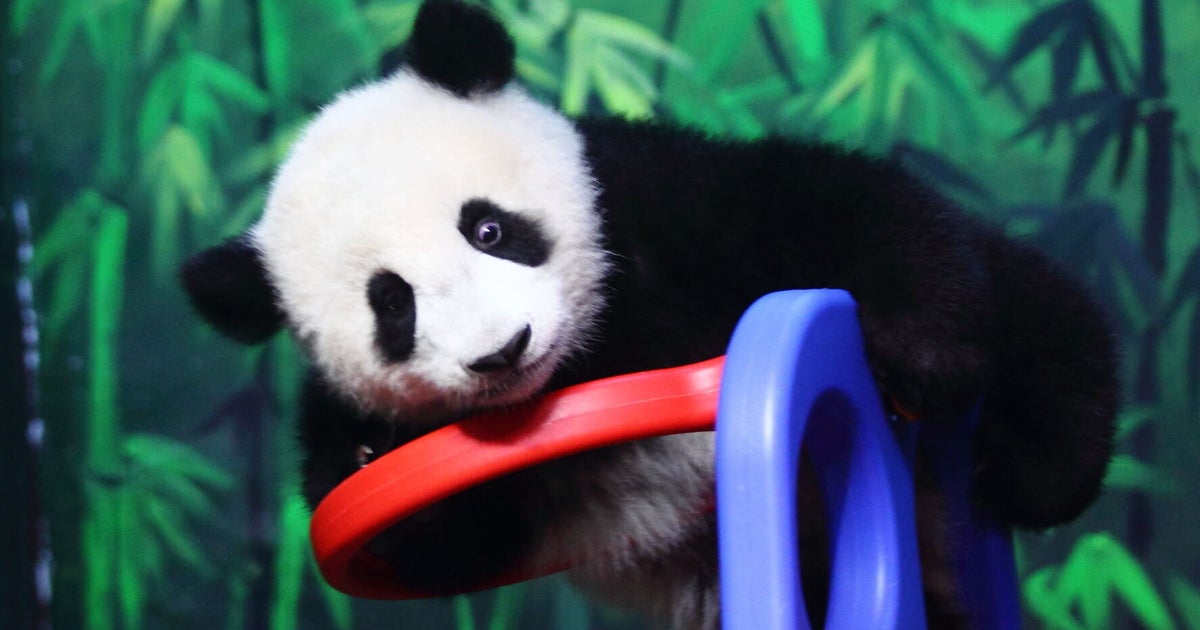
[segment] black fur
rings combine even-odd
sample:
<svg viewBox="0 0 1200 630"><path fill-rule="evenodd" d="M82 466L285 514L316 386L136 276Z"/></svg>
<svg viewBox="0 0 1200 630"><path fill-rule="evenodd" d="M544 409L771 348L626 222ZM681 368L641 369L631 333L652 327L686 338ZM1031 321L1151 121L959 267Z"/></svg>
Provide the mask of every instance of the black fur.
<svg viewBox="0 0 1200 630"><path fill-rule="evenodd" d="M758 295L790 288L836 287L848 289L858 302L870 362L883 393L929 422L957 417L982 397L984 406L976 447L981 467L974 496L1004 522L1039 529L1073 519L1096 497L1111 453L1117 397L1115 345L1102 313L1047 257L968 217L893 164L833 147L774 139L751 143L723 142L678 128L613 120L581 121L589 163L601 185L607 243L616 264L601 328L603 339L578 365L557 375L560 385L636 370L680 364L721 354L738 317Z"/></svg>
<svg viewBox="0 0 1200 630"><path fill-rule="evenodd" d="M386 361L396 363L406 360L411 355L415 345L416 305L412 287L397 274L387 271L378 271L371 277L367 289L367 298L376 318L375 345Z"/></svg>
<svg viewBox="0 0 1200 630"><path fill-rule="evenodd" d="M516 474L459 494L410 517L381 534L367 548L373 553L395 566L398 580L414 589L447 592L474 589L519 562L545 524L547 505L557 504L528 472ZM313 507L337 484L362 466L357 457L364 445L379 456L419 435L412 427L377 415L365 415L333 389L317 373L311 373L305 384L301 406L300 439L305 457L303 463L304 495Z"/></svg>
<svg viewBox="0 0 1200 630"><path fill-rule="evenodd" d="M181 279L197 311L220 332L239 342L253 344L267 340L281 328L284 322L284 315L276 303L276 297L259 253L244 237L237 237L194 256L186 262L181 271Z"/></svg>
<svg viewBox="0 0 1200 630"><path fill-rule="evenodd" d="M490 255L531 267L543 265L550 256L552 246L537 223L523 216L504 210L487 199L472 199L463 204L458 225L459 231L473 247ZM495 242L482 241L477 232L483 222L494 222L498 229Z"/></svg>
<svg viewBox="0 0 1200 630"><path fill-rule="evenodd" d="M418 13L406 51L409 66L426 80L462 97L476 96L500 90L513 77L515 52L514 44L503 26L482 9L461 3L445 0L431 0L424 3Z"/></svg>
<svg viewBox="0 0 1200 630"><path fill-rule="evenodd" d="M1109 323L1081 290L1034 248L1007 240L994 233L982 233L979 245L987 262L994 291L1004 300L997 309L996 330L990 343L996 377L990 382L984 401L983 421L976 436L978 466L974 489L978 502L1012 525L1040 529L1066 522L1080 514L1098 495L1114 445L1114 411L1118 405L1117 356Z"/></svg>
<svg viewBox="0 0 1200 630"><path fill-rule="evenodd" d="M789 288L838 287L848 289L858 301L872 364L883 388L922 416L940 418L959 414L973 404L988 376L987 341L992 334L994 297L971 236L979 228L954 207L890 163L827 145L771 139L750 143L722 141L670 126L607 119L579 121L587 144L587 160L600 184L607 250L617 253L603 325L604 337L580 369L586 378L703 359L722 353L733 325L753 300L769 292Z"/></svg>

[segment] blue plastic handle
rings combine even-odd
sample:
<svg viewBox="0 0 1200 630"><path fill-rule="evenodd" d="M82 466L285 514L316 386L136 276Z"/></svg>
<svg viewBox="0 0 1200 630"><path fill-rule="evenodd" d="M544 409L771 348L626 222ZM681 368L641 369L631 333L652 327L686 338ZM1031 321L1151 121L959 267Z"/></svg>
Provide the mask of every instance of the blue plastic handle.
<svg viewBox="0 0 1200 630"><path fill-rule="evenodd" d="M796 482L802 441L820 477L829 522L832 569L826 628L840 629L925 628L925 621L914 518L911 473L888 425L864 355L855 302L839 289L780 292L760 298L743 316L729 346L717 417L717 490L723 627L727 630L796 630L810 628L801 591L797 543Z"/></svg>

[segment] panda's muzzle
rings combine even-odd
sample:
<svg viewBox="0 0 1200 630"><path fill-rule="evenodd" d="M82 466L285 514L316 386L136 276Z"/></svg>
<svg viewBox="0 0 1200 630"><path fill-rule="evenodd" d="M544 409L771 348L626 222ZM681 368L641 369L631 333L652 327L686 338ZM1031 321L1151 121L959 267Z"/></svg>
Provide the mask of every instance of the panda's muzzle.
<svg viewBox="0 0 1200 630"><path fill-rule="evenodd" d="M528 346L531 336L531 326L527 324L517 333L499 350L490 354L480 357L466 366L471 371L482 374L489 374L515 367L519 359Z"/></svg>

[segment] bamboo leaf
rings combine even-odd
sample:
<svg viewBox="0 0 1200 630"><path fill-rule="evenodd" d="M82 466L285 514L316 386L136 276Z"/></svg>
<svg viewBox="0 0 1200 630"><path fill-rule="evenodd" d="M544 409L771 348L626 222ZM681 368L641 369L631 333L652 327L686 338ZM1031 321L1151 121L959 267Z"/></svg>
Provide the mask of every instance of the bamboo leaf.
<svg viewBox="0 0 1200 630"><path fill-rule="evenodd" d="M30 273L34 279L42 278L51 266L69 258L83 246L100 209L104 203L103 195L93 189L89 188L82 191L70 202L57 213L52 224L36 241L34 257L30 267Z"/></svg>
<svg viewBox="0 0 1200 630"><path fill-rule="evenodd" d="M213 152L214 139L228 137L229 129L226 119L225 110L210 93L196 85L192 89L188 90L181 105L179 118L183 128L187 129L195 139L207 161Z"/></svg>
<svg viewBox="0 0 1200 630"><path fill-rule="evenodd" d="M830 52L824 18L819 3L815 0L784 0L783 5L796 48L802 64L822 68L826 67L831 63Z"/></svg>
<svg viewBox="0 0 1200 630"><path fill-rule="evenodd" d="M279 518L280 528L278 538L278 546L275 558L275 581L271 605L270 630L289 630L294 627L294 621L297 617L304 569L308 555L307 542L307 527L308 513L303 500L298 491L286 492L280 507Z"/></svg>
<svg viewBox="0 0 1200 630"><path fill-rule="evenodd" d="M73 317L78 315L85 297L84 282L87 275L87 262L81 255L61 263L52 286L45 328L48 339L57 339L66 330Z"/></svg>
<svg viewBox="0 0 1200 630"><path fill-rule="evenodd" d="M184 90L181 64L177 62L165 66L156 73L150 83L144 96L137 130L139 152L144 155L160 139L167 129L174 114L179 97Z"/></svg>
<svg viewBox="0 0 1200 630"><path fill-rule="evenodd" d="M58 213L50 228L38 238L30 271L33 278L44 278L52 266L56 269L49 305L46 326L49 337L55 337L65 330L68 322L75 316L87 299L84 292L87 270L93 266L92 253L92 241L102 217L112 213L124 213L122 209L104 198L99 192L89 188L80 193Z"/></svg>
<svg viewBox="0 0 1200 630"><path fill-rule="evenodd" d="M965 51L982 70L985 76L994 77L995 83L1014 106L1022 113L1027 112L1028 106L1024 95L1010 75L999 71L999 60L990 52L980 40L968 33L959 33L959 41Z"/></svg>
<svg viewBox="0 0 1200 630"><path fill-rule="evenodd" d="M143 534L144 528L140 526L134 530L124 532L123 536L124 540L123 548L136 555L140 581L144 583L159 583L163 578L167 563L163 553L163 546L148 535Z"/></svg>
<svg viewBox="0 0 1200 630"><path fill-rule="evenodd" d="M1133 240L1133 236L1126 230L1115 213L1108 211L1097 235L1097 245L1108 256L1118 263L1121 271L1128 280L1138 300L1139 310L1144 313L1159 313L1161 309L1161 301L1160 284L1157 275L1146 259L1145 255L1138 243Z"/></svg>
<svg viewBox="0 0 1200 630"><path fill-rule="evenodd" d="M289 30L285 20L288 3L284 0L260 0L259 6L263 52L263 67L269 89L276 99L282 99L292 93L291 78L289 68L291 52L291 43L287 36Z"/></svg>
<svg viewBox="0 0 1200 630"><path fill-rule="evenodd" d="M1091 116L1103 116L1108 115L1121 104L1121 95L1108 89L1098 89L1061 100L1052 102L1035 112L1028 123L1012 137L1012 141L1018 141L1038 130L1052 130L1061 125Z"/></svg>
<svg viewBox="0 0 1200 630"><path fill-rule="evenodd" d="M159 281L164 280L180 258L179 236L182 229L182 210L186 209L193 217L202 219L215 214L225 207L216 178L211 169L200 143L190 131L179 125L171 125L163 135L158 144L143 161L142 170L143 187L150 192L154 201L153 238L151 244L151 263Z"/></svg>
<svg viewBox="0 0 1200 630"><path fill-rule="evenodd" d="M1124 179L1130 159L1135 134L1139 120L1138 104L1136 99L1126 98L1121 105L1119 117L1119 138L1116 155L1114 162L1113 185L1119 185Z"/></svg>
<svg viewBox="0 0 1200 630"><path fill-rule="evenodd" d="M192 69L212 90L236 103L243 105L252 112L261 113L268 111L270 107L270 98L251 79L235 68L212 56L202 53L194 53L190 59Z"/></svg>
<svg viewBox="0 0 1200 630"><path fill-rule="evenodd" d="M1016 34L1015 40L997 66L996 71L985 84L985 91L992 88L1000 79L1013 71L1017 66L1038 49L1048 44L1055 33L1077 19L1081 4L1085 4L1084 0L1067 0L1050 7L1030 19Z"/></svg>
<svg viewBox="0 0 1200 630"><path fill-rule="evenodd" d="M1115 441L1120 444L1141 428L1154 421L1162 413L1156 407L1143 405L1126 405L1121 410L1118 416L1117 429Z"/></svg>
<svg viewBox="0 0 1200 630"><path fill-rule="evenodd" d="M476 626L470 600L466 595L457 595L452 598L453 607L455 615L455 626L456 630L476 630Z"/></svg>
<svg viewBox="0 0 1200 630"><path fill-rule="evenodd" d="M911 94L917 91L914 85L920 78L917 72L912 66L904 65L895 70L893 77L886 89L885 103L881 118L885 129L900 129L903 122L903 116ZM922 135L917 141L930 143L936 140ZM919 132L910 132L909 136L915 136Z"/></svg>
<svg viewBox="0 0 1200 630"><path fill-rule="evenodd" d="M225 0L196 0L197 12L197 48L204 50L217 50L222 36L225 31L225 17L227 13L225 6Z"/></svg>
<svg viewBox="0 0 1200 630"><path fill-rule="evenodd" d="M188 569L204 576L213 576L215 569L195 540L193 535L188 533L185 520L180 513L169 510L161 499L152 496L143 498L139 501L140 512L147 521L147 529L153 532L171 553L185 564ZM151 546L158 544L144 539L141 544Z"/></svg>
<svg viewBox="0 0 1200 630"><path fill-rule="evenodd" d="M87 578L84 584L85 619L89 630L113 630L117 612L114 605L119 595L113 592L116 582L111 578L119 571L116 540L119 530L117 511L111 499L112 489L86 479L84 484L86 510L81 528L81 551Z"/></svg>
<svg viewBox="0 0 1200 630"><path fill-rule="evenodd" d="M170 473L170 477L192 480L215 489L222 490L232 489L234 482L232 475L187 444L162 436L145 433L134 433L126 437L124 447L125 455L138 465L163 473Z"/></svg>
<svg viewBox="0 0 1200 630"><path fill-rule="evenodd" d="M157 56L161 48L167 32L171 29L184 5L184 0L149 0L146 6L143 33L143 41L141 57L143 63L147 63Z"/></svg>
<svg viewBox="0 0 1200 630"><path fill-rule="evenodd" d="M620 53L608 47L601 47L594 51L593 71L595 79L595 88L608 111L631 118L647 118L653 115L653 103L657 96L657 92L650 77Z"/></svg>
<svg viewBox="0 0 1200 630"><path fill-rule="evenodd" d="M634 21L597 11L580 9L573 28L585 32L585 38L593 38L609 44L626 48L639 52L654 60L660 60L684 69L691 68L692 62L686 55L661 38L656 32Z"/></svg>
<svg viewBox="0 0 1200 630"><path fill-rule="evenodd" d="M1149 576L1134 557L1115 539L1105 534L1096 534L1090 544L1096 546L1090 551L1109 567L1107 572L1114 577L1113 588L1141 623L1152 630L1166 630L1174 628L1174 624L1164 602Z"/></svg>
<svg viewBox="0 0 1200 630"><path fill-rule="evenodd" d="M560 97L559 108L566 114L570 116L577 116L583 113L586 107L589 91L590 71L587 56L588 52L584 50L584 36L579 29L571 29L566 36L566 67L564 72L562 90Z"/></svg>
<svg viewBox="0 0 1200 630"><path fill-rule="evenodd" d="M1064 27L1062 37L1052 45L1051 54L1052 73L1051 78L1051 86L1054 101L1059 101L1066 97L1075 83L1083 53L1083 47L1085 40L1085 34L1084 27L1076 22L1071 22Z"/></svg>
<svg viewBox="0 0 1200 630"><path fill-rule="evenodd" d="M1108 311L1114 314L1114 323L1119 337L1127 338L1135 334L1137 327L1133 322L1134 316L1129 312L1132 310L1123 297L1118 285L1117 278L1118 274L1110 258L1100 258L1094 266L1094 270L1089 285L1094 291L1100 303L1106 307Z"/></svg>
<svg viewBox="0 0 1200 630"><path fill-rule="evenodd" d="M75 32L81 24L85 0L66 0L63 5L62 12L55 24L46 55L42 61L38 76L41 85L47 85L52 82L57 75L65 58Z"/></svg>
<svg viewBox="0 0 1200 630"><path fill-rule="evenodd" d="M252 146L243 151L239 157L235 159L223 173L225 180L240 184L269 177L274 170L285 158L306 124L307 120L300 120L276 128L269 140Z"/></svg>
<svg viewBox="0 0 1200 630"><path fill-rule="evenodd" d="M1116 35L1112 27L1101 13L1089 4L1085 9L1085 17L1088 37L1097 67L1106 85L1113 90L1121 90L1121 84L1113 60L1113 51L1110 47L1115 48L1118 54L1122 53L1120 39Z"/></svg>
<svg viewBox="0 0 1200 630"><path fill-rule="evenodd" d="M1197 210L1200 210L1200 167L1197 166L1190 149L1190 143L1189 138L1186 134L1178 133L1175 139L1179 147L1178 155L1182 158L1179 160L1183 163L1187 184L1192 190L1195 200L1194 204Z"/></svg>
<svg viewBox="0 0 1200 630"><path fill-rule="evenodd" d="M141 628L141 615L145 599L144 591L138 565L138 555L127 545L119 545L117 552L117 591L123 627L134 628ZM148 533L138 527L134 509L128 497L129 491L120 490L115 493L116 499L117 526L116 535L126 541L136 538L142 545L149 538Z"/></svg>
<svg viewBox="0 0 1200 630"><path fill-rule="evenodd" d="M526 598L527 583L519 583L500 588L495 591L492 607L492 613L486 630L509 630L514 627L520 611L522 601Z"/></svg>
<svg viewBox="0 0 1200 630"><path fill-rule="evenodd" d="M382 49L389 49L407 40L411 32L412 27L419 4L415 2L408 2L398 3L391 0L373 0L360 10L364 20Z"/></svg>
<svg viewBox="0 0 1200 630"><path fill-rule="evenodd" d="M565 26L571 15L572 8L566 0L535 0L531 2L523 2L523 7L512 0L497 0L492 3L492 9L502 21L520 48L533 49L544 49L552 46L551 41Z"/></svg>
<svg viewBox="0 0 1200 630"><path fill-rule="evenodd" d="M1109 627L1111 616L1111 598L1115 596L1122 600L1141 623L1154 630L1168 630L1174 627L1165 605L1149 577L1139 563L1117 540L1107 533L1095 533L1081 537L1064 564L1058 580L1060 593L1065 603L1076 602L1087 628Z"/></svg>
<svg viewBox="0 0 1200 630"><path fill-rule="evenodd" d="M561 89L561 82L557 72L519 55L515 62L515 71L523 84L535 88L539 88L551 93L558 93Z"/></svg>
<svg viewBox="0 0 1200 630"><path fill-rule="evenodd" d="M296 110L310 103L327 102L336 93L365 76L376 73L381 49L364 16L356 6L355 0L323 0L319 2L294 2L286 0L259 0L259 9L262 49L262 66L272 103L281 119L290 118Z"/></svg>
<svg viewBox="0 0 1200 630"><path fill-rule="evenodd" d="M1022 592L1023 598L1030 611L1040 619L1046 627L1067 630L1086 630L1069 612L1070 604L1062 600L1051 586L1057 574L1053 568L1048 567L1037 570L1026 579L1022 586Z"/></svg>
<svg viewBox="0 0 1200 630"><path fill-rule="evenodd" d="M38 0L15 0L12 6L10 14L11 20L10 27L13 34L18 35L22 34L27 25L34 8L38 5Z"/></svg>
<svg viewBox="0 0 1200 630"><path fill-rule="evenodd" d="M1110 140L1118 131L1118 125L1113 116L1106 115L1098 118L1086 132L1077 140L1073 149L1073 155L1066 180L1063 193L1064 198L1072 198L1079 195L1095 169Z"/></svg>
<svg viewBox="0 0 1200 630"><path fill-rule="evenodd" d="M878 38L871 38L860 47L844 67L830 87L826 89L814 105L811 113L812 117L819 120L825 118L836 109L845 103L868 82L872 75L879 47Z"/></svg>
<svg viewBox="0 0 1200 630"><path fill-rule="evenodd" d="M652 112L652 97L638 89L654 91L652 80L628 59L623 59L624 50L630 50L683 67L690 63L685 56L644 26L631 21L595 11L580 10L566 37L567 62L560 99L560 108L569 115L579 115L585 111L589 94L594 88L608 107L638 116L645 116Z"/></svg>
<svg viewBox="0 0 1200 630"><path fill-rule="evenodd" d="M711 122L709 128L715 131L729 130L732 134L746 138L759 138L766 132L764 126L750 109L741 101L731 98L725 93L720 93L715 100L716 110L711 113ZM781 91L781 95L786 89L786 83L777 77L772 77L772 81Z"/></svg>
<svg viewBox="0 0 1200 630"><path fill-rule="evenodd" d="M932 82L939 93L950 97L957 106L951 110L965 113L972 109L972 98L969 83L958 65L950 62L954 57L941 50L934 49L929 42L938 41L938 37L918 24L889 19L889 23L901 37L915 64L920 70L917 74ZM973 120L969 115L965 120Z"/></svg>
<svg viewBox="0 0 1200 630"><path fill-rule="evenodd" d="M250 588L249 583L255 576L254 564L249 561L244 561L245 566L232 572L228 579L228 595L227 614L225 626L225 630L245 630L245 606L250 594Z"/></svg>
<svg viewBox="0 0 1200 630"><path fill-rule="evenodd" d="M1175 603L1175 608L1179 611L1185 626L1189 630L1200 630L1200 592L1191 584L1176 574L1168 581L1168 589Z"/></svg>
<svg viewBox="0 0 1200 630"><path fill-rule="evenodd" d="M1158 495L1174 496L1182 493L1182 488L1179 483L1165 473L1141 462L1128 455L1117 455L1111 461L1105 481L1105 485L1111 488L1130 490L1138 490Z"/></svg>
<svg viewBox="0 0 1200 630"><path fill-rule="evenodd" d="M981 200L988 201L993 199L991 193L975 178L964 169L937 153L908 142L900 142L893 146L893 154L906 164L931 178L942 187L961 191Z"/></svg>
<svg viewBox="0 0 1200 630"><path fill-rule="evenodd" d="M1094 561L1094 554L1086 553L1090 547L1085 543L1094 535L1088 534L1079 539L1059 569L1054 584L1054 589L1062 605L1069 610L1083 607L1083 600L1088 594L1099 590L1103 596L1107 598L1107 585L1097 578L1101 577L1101 569ZM1090 626L1085 618L1082 625L1086 628L1096 627ZM1079 611L1082 617L1086 615Z"/></svg>
<svg viewBox="0 0 1200 630"><path fill-rule="evenodd" d="M351 599L322 580L320 580L320 591L330 618L333 623L333 627L339 630L350 630L353 625ZM315 565L315 559L311 554L307 554L310 567L315 574L318 570Z"/></svg>
<svg viewBox="0 0 1200 630"><path fill-rule="evenodd" d="M691 13L697 17L675 37L680 50L688 51L696 59L698 75L710 78L716 76L727 67L752 35L760 9L766 4L764 0L741 0L735 3L724 0L708 0L695 7Z"/></svg>
<svg viewBox="0 0 1200 630"><path fill-rule="evenodd" d="M132 4L114 3L106 7L98 7L93 3L81 12L81 18L80 25L88 43L89 48L94 58L107 65L113 66L124 61L127 54L118 51L115 46L110 45L116 41L105 37L113 34L111 29L114 25L111 19L108 25L103 23L103 17L115 17L116 12L125 9L137 9ZM136 29L130 29L129 49L132 49L136 35ZM131 22L137 21L135 15L130 11ZM115 68L111 67L106 69L110 72Z"/></svg>
<svg viewBox="0 0 1200 630"><path fill-rule="evenodd" d="M124 210L112 209L101 214L94 236L90 287L89 334L88 426L89 431L86 460L90 469L99 474L114 474L119 468L119 448L117 438L119 432L117 336L121 320L121 307L124 301L125 256L128 230L128 218Z"/></svg>

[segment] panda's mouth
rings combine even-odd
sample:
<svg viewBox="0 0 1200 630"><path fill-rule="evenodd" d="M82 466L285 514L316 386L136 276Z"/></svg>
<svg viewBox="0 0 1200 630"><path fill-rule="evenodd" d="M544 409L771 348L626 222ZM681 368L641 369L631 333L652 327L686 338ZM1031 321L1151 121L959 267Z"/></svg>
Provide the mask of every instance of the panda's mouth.
<svg viewBox="0 0 1200 630"><path fill-rule="evenodd" d="M538 392L548 379L550 370L546 369L557 356L552 348L539 358L486 381L486 386L476 394L477 398L490 404L498 404L518 402L528 398Z"/></svg>

